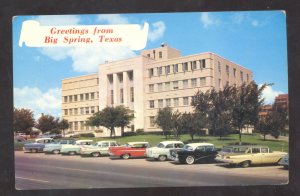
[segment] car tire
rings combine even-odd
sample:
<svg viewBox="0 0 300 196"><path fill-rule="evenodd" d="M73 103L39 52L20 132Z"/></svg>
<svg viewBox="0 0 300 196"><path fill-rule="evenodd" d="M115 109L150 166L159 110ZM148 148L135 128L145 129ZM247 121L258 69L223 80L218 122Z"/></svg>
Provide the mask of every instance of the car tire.
<svg viewBox="0 0 300 196"><path fill-rule="evenodd" d="M73 151L71 151L67 154L72 155L74 155L77 154Z"/></svg>
<svg viewBox="0 0 300 196"><path fill-rule="evenodd" d="M130 155L128 154L123 154L122 157L124 159L129 159L130 157Z"/></svg>
<svg viewBox="0 0 300 196"><path fill-rule="evenodd" d="M251 165L250 161L245 161L241 163L241 166L244 168L246 168L250 166Z"/></svg>
<svg viewBox="0 0 300 196"><path fill-rule="evenodd" d="M31 151L30 149L31 153L37 153L37 149L31 149Z"/></svg>
<svg viewBox="0 0 300 196"><path fill-rule="evenodd" d="M166 161L167 157L164 155L160 155L158 158L159 161Z"/></svg>
<svg viewBox="0 0 300 196"><path fill-rule="evenodd" d="M60 152L60 150L56 150L58 149L54 150L51 152L54 154L59 154Z"/></svg>
<svg viewBox="0 0 300 196"><path fill-rule="evenodd" d="M185 160L186 164L191 165L195 162L195 160L194 156L187 156Z"/></svg>
<svg viewBox="0 0 300 196"><path fill-rule="evenodd" d="M100 153L98 152L94 152L90 154L94 157L99 157L100 155Z"/></svg>

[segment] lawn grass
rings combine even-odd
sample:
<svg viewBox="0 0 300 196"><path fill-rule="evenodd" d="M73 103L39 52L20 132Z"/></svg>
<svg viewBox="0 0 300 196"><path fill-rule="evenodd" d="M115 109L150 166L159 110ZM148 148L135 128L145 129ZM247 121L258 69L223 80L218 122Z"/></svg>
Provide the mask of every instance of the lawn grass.
<svg viewBox="0 0 300 196"><path fill-rule="evenodd" d="M194 141L192 141L190 136L187 134L185 134L180 136L179 140L185 142L183 143L204 142L212 143L218 148L220 148L224 146L229 145L238 144L239 140L239 135L237 134L232 134L222 138L221 141L219 137L209 136L196 136L194 137ZM276 151L282 151L288 152L288 148L289 144L287 141L273 140L268 140L264 141L262 137L258 134L254 134L252 135L242 135L242 140L243 144L252 144L263 145L268 146L271 150ZM124 144L128 142L142 141L146 141L150 143L152 147L153 146L156 146L159 142L164 141L166 140L164 136L160 135L137 135L135 136L131 136L111 138L79 138L82 139L92 139L95 141L111 140L115 140L120 144ZM167 140L177 140L175 139L177 138L171 137Z"/></svg>

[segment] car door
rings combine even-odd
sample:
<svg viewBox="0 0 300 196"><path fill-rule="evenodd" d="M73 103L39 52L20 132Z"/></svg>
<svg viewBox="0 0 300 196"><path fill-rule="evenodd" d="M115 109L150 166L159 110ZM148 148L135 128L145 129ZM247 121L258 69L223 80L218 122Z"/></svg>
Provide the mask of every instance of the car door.
<svg viewBox="0 0 300 196"><path fill-rule="evenodd" d="M274 157L272 153L269 153L269 148L265 147L262 147L261 149L262 163L267 164L276 162L277 160L274 161Z"/></svg>
<svg viewBox="0 0 300 196"><path fill-rule="evenodd" d="M261 149L258 147L252 147L251 162L253 164L260 164L264 163L262 161L262 156Z"/></svg>
<svg viewBox="0 0 300 196"><path fill-rule="evenodd" d="M195 156L195 157L197 160L202 161L204 158L205 160L206 155L205 150L205 146L200 146L196 147L194 152Z"/></svg>

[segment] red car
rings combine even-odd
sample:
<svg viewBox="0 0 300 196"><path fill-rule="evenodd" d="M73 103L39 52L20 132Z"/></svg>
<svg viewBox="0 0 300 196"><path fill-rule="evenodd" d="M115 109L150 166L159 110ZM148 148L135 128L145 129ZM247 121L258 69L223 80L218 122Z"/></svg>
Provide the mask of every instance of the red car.
<svg viewBox="0 0 300 196"><path fill-rule="evenodd" d="M145 151L147 147L150 147L150 144L147 142L128 142L128 143L122 146L110 147L109 150L109 155L112 157L119 157L124 159L128 159L131 157L144 157L145 155Z"/></svg>

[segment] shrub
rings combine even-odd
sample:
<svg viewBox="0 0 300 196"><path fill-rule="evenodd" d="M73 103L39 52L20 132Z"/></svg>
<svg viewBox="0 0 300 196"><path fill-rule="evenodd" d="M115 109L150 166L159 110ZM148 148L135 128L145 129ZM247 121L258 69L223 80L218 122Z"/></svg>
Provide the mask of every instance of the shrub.
<svg viewBox="0 0 300 196"><path fill-rule="evenodd" d="M22 151L23 149L23 145L24 147L25 142L14 142L14 150L17 151Z"/></svg>
<svg viewBox="0 0 300 196"><path fill-rule="evenodd" d="M137 129L136 132L137 135L144 135L144 129Z"/></svg>
<svg viewBox="0 0 300 196"><path fill-rule="evenodd" d="M123 136L134 136L138 134L135 132L125 132L124 131Z"/></svg>
<svg viewBox="0 0 300 196"><path fill-rule="evenodd" d="M92 133L82 133L81 132L80 137L94 137L96 136Z"/></svg>

